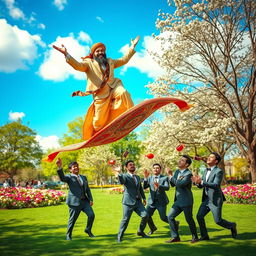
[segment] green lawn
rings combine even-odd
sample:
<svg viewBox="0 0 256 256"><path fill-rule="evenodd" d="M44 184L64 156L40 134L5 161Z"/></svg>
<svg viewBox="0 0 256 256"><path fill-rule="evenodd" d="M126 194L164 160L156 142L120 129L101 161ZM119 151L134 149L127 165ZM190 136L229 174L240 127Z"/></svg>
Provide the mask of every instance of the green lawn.
<svg viewBox="0 0 256 256"><path fill-rule="evenodd" d="M135 236L140 221L139 217L134 213L124 236L124 241L120 244L116 244L116 237L122 215L121 195L110 195L104 190L94 189L92 191L94 198L94 209L96 216L93 228L93 233L97 236L91 240L83 231L85 226L86 217L82 212L75 226L72 241L66 241L65 236L68 214L68 207L64 204L57 206L30 209L12 210L0 210L0 255L27 255L31 256L36 255L68 255L73 256L78 255L105 256L110 255L163 256L178 255L199 256L237 255L244 256L255 255L256 251L256 206L248 205L234 205L224 204L223 211L223 217L228 220L237 222L238 228L238 238L235 240L231 238L230 231L217 226L213 221L211 213L208 214L206 220L211 240L194 244L190 244L191 236L183 214L176 219L180 221L180 231L181 243L171 244L165 244L164 241L169 239L169 233L168 226L160 220L157 211L153 217L159 229L148 239ZM194 217L199 207L201 196L201 190L194 189L195 204L194 207ZM169 192L169 198L172 204L173 198L173 188ZM171 205L169 203L168 212Z"/></svg>

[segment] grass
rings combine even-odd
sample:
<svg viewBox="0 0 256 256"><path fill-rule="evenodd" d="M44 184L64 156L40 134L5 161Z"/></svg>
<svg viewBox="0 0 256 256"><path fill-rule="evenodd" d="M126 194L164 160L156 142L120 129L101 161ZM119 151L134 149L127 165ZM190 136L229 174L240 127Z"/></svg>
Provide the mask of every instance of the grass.
<svg viewBox="0 0 256 256"><path fill-rule="evenodd" d="M57 206L53 206L40 208L12 210L0 210L0 255L42 256L51 255L57 256L62 255L72 256L79 255L101 256L132 255L140 256L144 255L149 256L154 255L163 256L172 255L179 256L183 255L196 256L230 256L238 255L245 256L255 255L256 243L256 205L238 205L224 204L223 211L223 218L233 222L237 222L238 230L238 239L231 238L230 231L222 228L214 223L210 212L206 218L206 222L211 240L193 244L190 243L191 235L184 217L183 213L176 219L180 221L180 235L182 242L174 244L165 244L164 241L170 239L168 226L160 220L157 211L154 215L154 219L158 229L149 239L142 238L136 236L136 232L139 225L140 219L134 212L128 227L125 233L124 240L121 244L116 244L116 237L122 216L122 208L121 201L122 195L109 195L106 190L94 189L92 191L94 198L94 209L96 217L93 228L93 233L97 236L91 240L83 231L85 227L86 218L85 214L81 213L74 228L72 241L66 241L65 236L68 214L68 207L64 204ZM194 216L195 216L199 206L201 198L201 190L195 188L193 191L195 200L194 209ZM168 208L168 212L172 204L174 196L173 194L174 190L172 189L168 192L170 201Z"/></svg>

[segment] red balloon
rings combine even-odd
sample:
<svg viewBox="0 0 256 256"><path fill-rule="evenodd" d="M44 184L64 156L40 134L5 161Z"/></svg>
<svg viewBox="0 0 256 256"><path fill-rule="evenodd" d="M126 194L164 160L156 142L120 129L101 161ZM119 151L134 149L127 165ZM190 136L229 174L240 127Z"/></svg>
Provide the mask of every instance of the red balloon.
<svg viewBox="0 0 256 256"><path fill-rule="evenodd" d="M109 160L108 163L110 165L114 165L116 162L116 160Z"/></svg>
<svg viewBox="0 0 256 256"><path fill-rule="evenodd" d="M180 144L180 145L176 147L176 150L180 152L181 151L183 150L185 146L183 145L185 144Z"/></svg>
<svg viewBox="0 0 256 256"><path fill-rule="evenodd" d="M146 155L145 156L149 159L150 159L154 158L154 154L150 153Z"/></svg>

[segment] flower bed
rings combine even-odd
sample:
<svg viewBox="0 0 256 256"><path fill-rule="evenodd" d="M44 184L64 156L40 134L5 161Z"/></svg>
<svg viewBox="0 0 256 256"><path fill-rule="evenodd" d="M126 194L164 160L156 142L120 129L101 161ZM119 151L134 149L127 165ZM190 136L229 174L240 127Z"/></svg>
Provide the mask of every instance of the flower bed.
<svg viewBox="0 0 256 256"><path fill-rule="evenodd" d="M66 195L65 193L61 191L49 190L35 189L31 188L15 187L9 187L7 188L1 188L0 191L0 208L13 209L30 208L48 206L60 204L61 202L65 201Z"/></svg>
<svg viewBox="0 0 256 256"><path fill-rule="evenodd" d="M230 186L222 188L222 190L228 203L245 204L256 204L256 184L243 184L245 185Z"/></svg>
<svg viewBox="0 0 256 256"><path fill-rule="evenodd" d="M113 194L122 194L124 191L123 187L116 187L108 189L108 193Z"/></svg>
<svg viewBox="0 0 256 256"><path fill-rule="evenodd" d="M121 187L124 185L114 184L109 184L105 185L90 185L90 188L97 188L95 189L100 188L110 188Z"/></svg>

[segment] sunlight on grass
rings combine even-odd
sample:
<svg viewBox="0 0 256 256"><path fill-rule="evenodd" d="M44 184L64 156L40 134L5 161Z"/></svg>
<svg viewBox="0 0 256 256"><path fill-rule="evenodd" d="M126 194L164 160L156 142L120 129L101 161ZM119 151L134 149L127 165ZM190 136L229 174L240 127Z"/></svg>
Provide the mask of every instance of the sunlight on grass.
<svg viewBox="0 0 256 256"><path fill-rule="evenodd" d="M136 233L139 225L140 219L134 212L124 236L124 241L120 244L116 244L116 238L122 215L121 194L110 194L105 190L93 189L94 203L93 207L96 215L95 222L92 230L96 237L91 239L83 232L87 218L85 214L81 213L74 228L73 237L73 241L66 241L65 238L66 227L68 218L68 207L64 204L49 207L8 210L0 210L0 248L1 256L8 255L38 255L42 256L51 255L65 255L70 256L79 255L101 256L124 255L128 256L133 255L139 256L143 255L152 256L182 255L197 256L220 256L247 255L254 255L256 246L256 228L255 217L256 205L239 205L225 204L223 208L223 218L228 220L237 222L238 226L238 239L235 240L231 238L230 231L217 226L213 221L211 213L207 214L206 221L211 240L202 242L195 244L190 244L191 236L183 214L176 219L180 221L180 231L181 243L173 244L165 244L164 241L170 238L168 225L160 220L157 211L154 216L154 219L158 229L148 240L137 236ZM193 189L195 199L194 210L194 216L196 215L201 199L201 190ZM173 192L173 188L168 193L171 202L168 206L169 211L174 197ZM145 231L148 232L148 226Z"/></svg>

